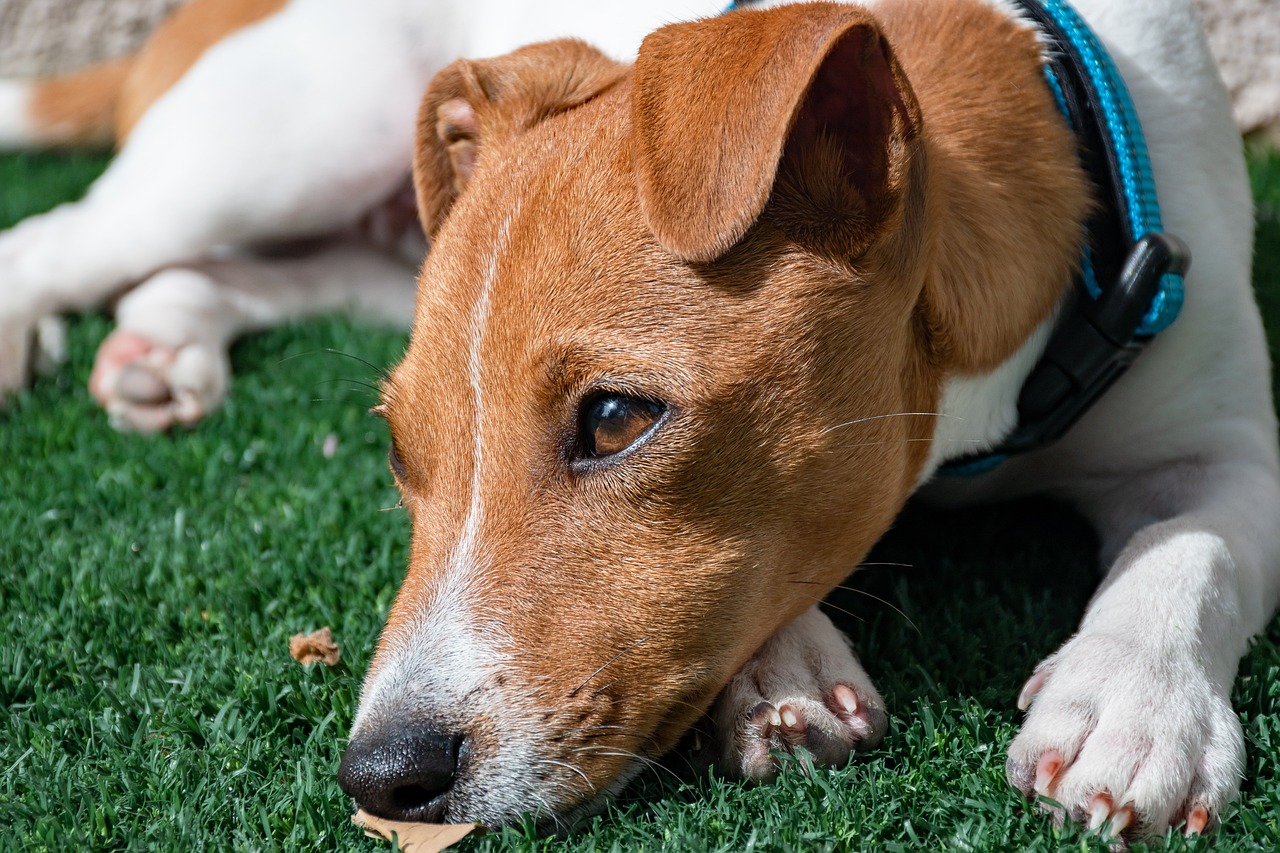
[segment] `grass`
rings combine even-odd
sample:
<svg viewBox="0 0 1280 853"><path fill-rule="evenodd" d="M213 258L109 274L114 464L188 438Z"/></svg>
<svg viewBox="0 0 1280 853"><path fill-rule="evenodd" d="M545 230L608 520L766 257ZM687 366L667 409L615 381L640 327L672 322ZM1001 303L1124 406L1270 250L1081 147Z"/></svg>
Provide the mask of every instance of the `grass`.
<svg viewBox="0 0 1280 853"><path fill-rule="evenodd" d="M408 530L390 485L382 426L366 415L374 369L399 357L404 337L331 318L254 337L235 347L235 387L226 407L191 431L160 439L115 434L84 391L94 349L109 327L102 317L87 317L72 324L70 366L18 396L0 417L0 771L0 847L28 850L95 848L216 849L380 849L355 831L334 777L364 669L405 564ZM841 770L787 774L774 786L750 788L710 778L678 783L656 771L605 814L568 839L538 840L525 826L463 843L463 850L1103 850L1103 844L1070 828L1058 832L1010 791L1003 777L1004 749L1017 730L1016 691L1034 664L1070 634L1097 577L1091 534L1081 521L1055 508L1031 502L947 516L913 508L870 559L912 566L869 568L852 582L893 607L855 591L836 594L832 612L850 631L892 711L892 732L883 748ZM1246 657L1233 696L1248 738L1248 779L1215 842L1168 839L1168 849L1280 849L1280 623ZM0 227L78 192L104 165L95 157L23 156L0 158ZM1256 282L1277 342L1280 322L1280 156L1256 151L1250 165L1260 209ZM300 667L287 654L290 634L330 624L345 653L338 667ZM338 441L332 459L321 452L329 435Z"/></svg>

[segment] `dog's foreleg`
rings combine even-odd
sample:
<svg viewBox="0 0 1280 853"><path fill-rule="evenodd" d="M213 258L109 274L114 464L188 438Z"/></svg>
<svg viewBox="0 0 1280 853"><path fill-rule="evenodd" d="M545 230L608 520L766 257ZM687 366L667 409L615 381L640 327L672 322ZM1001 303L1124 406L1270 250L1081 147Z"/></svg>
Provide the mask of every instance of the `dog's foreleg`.
<svg viewBox="0 0 1280 853"><path fill-rule="evenodd" d="M325 234L349 225L396 190L410 169L415 109L424 83L424 70L380 17L363 14L360 4L290 4L282 13L228 37L213 47L140 118L117 158L83 200L31 218L0 235L0 397L25 383L34 328L48 315L97 307L126 285L173 264L200 260L218 247Z"/></svg>
<svg viewBox="0 0 1280 853"><path fill-rule="evenodd" d="M229 345L244 332L266 329L305 316L337 311L352 311L381 322L407 327L413 312L414 277L412 268L368 247L339 243L307 257L284 259L246 259L211 262L162 271L122 297L117 309L118 328L100 345L89 387L118 428L147 432L167 429L175 423L191 424L216 408L224 398L230 381Z"/></svg>
<svg viewBox="0 0 1280 853"><path fill-rule="evenodd" d="M1158 833L1182 823L1188 832L1200 832L1213 823L1238 790L1243 764L1243 734L1229 700L1232 683L1249 639L1265 627L1280 594L1280 487L1272 435L1263 424L1220 424L1210 433L1226 450L1096 481L1077 497L1103 534L1105 552L1117 553L1075 636L1038 667L1023 689L1018 705L1029 710L1022 730L1010 747L1007 773L1023 794L1056 800L1070 817L1096 828L1109 823L1112 835Z"/></svg>
<svg viewBox="0 0 1280 853"><path fill-rule="evenodd" d="M881 743L888 726L884 704L846 639L816 605L772 636L734 677L718 699L712 713L715 728L714 761L728 775L760 781L770 780L779 772L774 753L806 749L817 764L830 766L845 763L851 755Z"/></svg>

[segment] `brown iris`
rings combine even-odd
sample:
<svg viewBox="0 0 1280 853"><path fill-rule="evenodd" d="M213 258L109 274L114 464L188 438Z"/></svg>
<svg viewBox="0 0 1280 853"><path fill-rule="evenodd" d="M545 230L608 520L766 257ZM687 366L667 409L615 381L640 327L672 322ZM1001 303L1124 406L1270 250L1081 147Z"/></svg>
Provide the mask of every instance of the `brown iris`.
<svg viewBox="0 0 1280 853"><path fill-rule="evenodd" d="M582 408L580 418L580 454L587 459L601 459L618 454L632 446L647 433L660 419L664 411L663 405L657 402L614 393L601 393L588 398Z"/></svg>

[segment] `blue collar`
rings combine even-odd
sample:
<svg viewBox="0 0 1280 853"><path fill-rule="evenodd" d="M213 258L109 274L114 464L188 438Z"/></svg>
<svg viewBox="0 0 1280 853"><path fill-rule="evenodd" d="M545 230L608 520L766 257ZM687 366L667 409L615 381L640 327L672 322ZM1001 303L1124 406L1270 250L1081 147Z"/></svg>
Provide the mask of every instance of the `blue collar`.
<svg viewBox="0 0 1280 853"><path fill-rule="evenodd" d="M943 464L940 474L965 476L987 472L1012 455L1044 447L1062 436L1132 363L1152 337L1175 321L1183 301L1183 276L1190 264L1190 251L1180 239L1163 231L1157 195L1143 132L1129 93L1111 58L1087 24L1064 0L1011 0L1024 16L1039 26L1047 42L1045 77L1061 112L1078 137L1082 163L1099 193L1099 208L1086 224L1086 242L1072 301L1064 308L1043 354L1022 387L1018 402L1018 424L996 449Z"/></svg>

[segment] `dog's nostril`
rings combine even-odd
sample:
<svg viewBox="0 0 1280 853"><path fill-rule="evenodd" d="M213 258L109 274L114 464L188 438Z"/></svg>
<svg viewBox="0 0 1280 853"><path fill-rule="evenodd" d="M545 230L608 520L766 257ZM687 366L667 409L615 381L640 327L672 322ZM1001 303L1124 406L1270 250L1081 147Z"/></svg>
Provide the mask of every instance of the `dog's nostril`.
<svg viewBox="0 0 1280 853"><path fill-rule="evenodd" d="M391 793L391 803L396 810L403 814L415 813L419 810L430 809L432 800L436 799L439 793L419 785L408 785L395 788Z"/></svg>
<svg viewBox="0 0 1280 853"><path fill-rule="evenodd" d="M416 728L393 725L376 729L353 739L343 755L338 774L339 785L364 810L377 816L393 820L434 822L440 820L447 804L447 796L457 773L459 748L463 737Z"/></svg>

